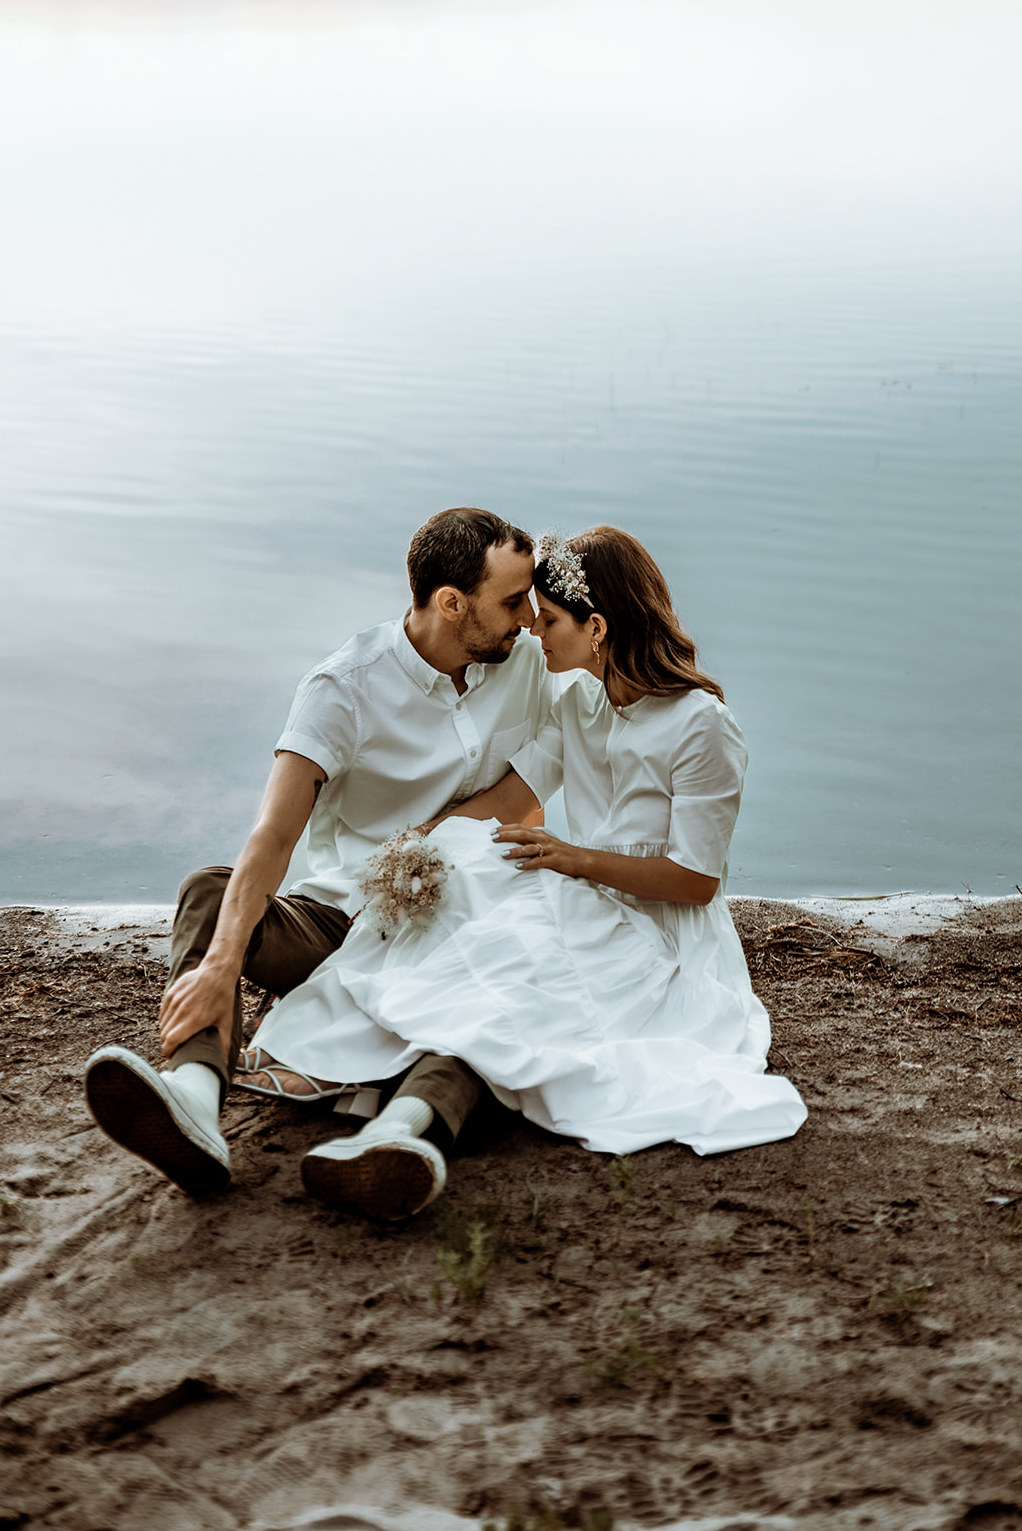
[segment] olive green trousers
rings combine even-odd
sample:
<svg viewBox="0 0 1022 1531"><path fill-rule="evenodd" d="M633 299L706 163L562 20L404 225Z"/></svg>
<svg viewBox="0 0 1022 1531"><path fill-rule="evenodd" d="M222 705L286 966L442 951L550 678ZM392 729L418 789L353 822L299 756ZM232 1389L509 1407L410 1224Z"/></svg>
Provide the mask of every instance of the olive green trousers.
<svg viewBox="0 0 1022 1531"><path fill-rule="evenodd" d="M255 928L246 953L242 976L275 995L281 996L305 981L319 964L342 944L352 923L343 911L302 896L269 897L265 914ZM448 1149L480 1096L481 1082L467 1066L451 1056L426 1055L411 1067L394 1090L394 1081L375 1081L385 1093L422 1099L434 1110L434 1124L425 1135ZM183 974L197 967L210 946L231 868L210 866L192 874L182 884L172 932L168 988ZM212 1026L188 1039L174 1053L167 1066L172 1069L189 1062L203 1063L217 1071L222 1081L222 1101L229 1086L243 1042L241 987L236 987L229 1061L225 1062L218 1031ZM372 1081L349 1081L368 1085Z"/></svg>

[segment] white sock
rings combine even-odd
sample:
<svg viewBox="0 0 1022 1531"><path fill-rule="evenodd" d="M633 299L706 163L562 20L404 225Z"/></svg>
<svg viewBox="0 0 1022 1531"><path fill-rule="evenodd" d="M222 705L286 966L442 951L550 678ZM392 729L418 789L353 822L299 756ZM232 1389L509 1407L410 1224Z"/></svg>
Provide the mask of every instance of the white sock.
<svg viewBox="0 0 1022 1531"><path fill-rule="evenodd" d="M214 1123L219 1117L221 1084L219 1075L216 1070L203 1063L185 1063L168 1073L168 1079L172 1080L176 1090L193 1108L213 1118Z"/></svg>
<svg viewBox="0 0 1022 1531"><path fill-rule="evenodd" d="M409 1095L393 1098L375 1120L362 1130L363 1134L373 1132L379 1129L393 1128L399 1124L404 1125L413 1136L421 1136L431 1125L434 1113L431 1107L423 1100Z"/></svg>

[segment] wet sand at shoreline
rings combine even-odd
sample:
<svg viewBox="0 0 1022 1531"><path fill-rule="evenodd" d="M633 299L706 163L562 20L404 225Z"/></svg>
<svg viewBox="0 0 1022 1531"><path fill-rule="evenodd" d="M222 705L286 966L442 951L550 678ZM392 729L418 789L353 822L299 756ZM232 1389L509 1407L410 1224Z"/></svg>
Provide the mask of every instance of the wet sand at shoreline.
<svg viewBox="0 0 1022 1531"><path fill-rule="evenodd" d="M92 1127L80 1091L81 1064L98 1044L118 1040L152 1057L167 942L166 909L1 909L0 1176L0 1526L76 1531L271 1531L299 1521L334 1531L446 1531L493 1521L503 1530L516 1505L539 1527L584 1525L603 1509L621 1526L715 1525L918 1531L1008 1531L1022 1522L1022 900L899 899L732 902L756 987L774 1018L773 1065L793 1078L811 1112L796 1139L707 1160L668 1146L614 1162L510 1119L464 1146L441 1202L402 1228L346 1220L304 1197L297 1167L306 1148L339 1130L328 1109L267 1104L234 1092L225 1117L235 1181L224 1198L193 1203Z"/></svg>

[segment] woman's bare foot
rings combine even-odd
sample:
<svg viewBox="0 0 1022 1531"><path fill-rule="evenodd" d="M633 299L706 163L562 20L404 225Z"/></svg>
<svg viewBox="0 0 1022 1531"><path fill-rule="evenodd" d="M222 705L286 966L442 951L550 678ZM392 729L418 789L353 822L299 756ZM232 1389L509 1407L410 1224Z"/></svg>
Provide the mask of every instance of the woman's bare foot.
<svg viewBox="0 0 1022 1531"><path fill-rule="evenodd" d="M239 1075L234 1082L236 1088L278 1099L316 1100L340 1094L345 1087L332 1081L321 1080L283 1066L258 1047L252 1046L242 1052L239 1059Z"/></svg>

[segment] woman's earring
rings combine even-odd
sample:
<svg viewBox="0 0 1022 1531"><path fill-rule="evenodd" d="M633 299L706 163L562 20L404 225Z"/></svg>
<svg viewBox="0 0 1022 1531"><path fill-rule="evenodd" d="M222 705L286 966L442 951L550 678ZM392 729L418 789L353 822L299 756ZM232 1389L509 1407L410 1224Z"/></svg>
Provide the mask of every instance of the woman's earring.
<svg viewBox="0 0 1022 1531"><path fill-rule="evenodd" d="M600 641L596 634L593 634L591 641L592 650L597 662L600 660Z"/></svg>

